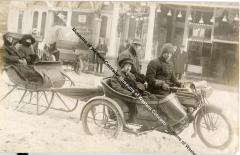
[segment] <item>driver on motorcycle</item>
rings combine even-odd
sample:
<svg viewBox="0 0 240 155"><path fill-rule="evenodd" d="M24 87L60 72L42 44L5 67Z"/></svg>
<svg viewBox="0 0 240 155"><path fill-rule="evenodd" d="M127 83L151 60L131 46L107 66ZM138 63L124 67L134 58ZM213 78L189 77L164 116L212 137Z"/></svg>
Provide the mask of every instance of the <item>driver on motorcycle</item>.
<svg viewBox="0 0 240 155"><path fill-rule="evenodd" d="M161 54L160 57L150 61L147 67L146 75L148 84L148 89L151 93L156 94L164 95L168 95L169 91L168 91L170 87L174 86L181 87L182 84L179 82L175 76L173 63L171 57L172 59L172 56L174 49L173 45L169 43L165 43L167 44L164 44L161 50Z"/></svg>
<svg viewBox="0 0 240 155"><path fill-rule="evenodd" d="M168 95L169 95L170 91L169 92L170 87L177 86L177 87L181 87L184 85L180 82L179 82L175 76L174 68L172 60L172 55L174 50L174 46L172 44L168 43L167 43L165 44L164 44L161 50L161 54L160 57L150 61L147 67L146 78L147 76L148 86L148 91L154 94L164 95L162 96L164 97ZM187 110L188 114L191 114L193 110L191 107L188 107Z"/></svg>

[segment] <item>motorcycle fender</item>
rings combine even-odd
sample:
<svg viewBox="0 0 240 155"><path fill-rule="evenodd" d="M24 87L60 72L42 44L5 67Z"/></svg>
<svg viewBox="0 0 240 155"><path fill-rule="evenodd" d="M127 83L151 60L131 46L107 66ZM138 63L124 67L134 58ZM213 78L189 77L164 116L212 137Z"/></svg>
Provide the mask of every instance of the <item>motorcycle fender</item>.
<svg viewBox="0 0 240 155"><path fill-rule="evenodd" d="M84 106L83 107L80 113L80 121L82 118L82 114L84 110L88 104L89 103L96 100L104 100L110 103L117 108L118 112L119 112L123 122L123 124L126 124L123 111L120 106L119 106L117 102L110 98L105 96L97 96L95 97L94 97L88 100Z"/></svg>

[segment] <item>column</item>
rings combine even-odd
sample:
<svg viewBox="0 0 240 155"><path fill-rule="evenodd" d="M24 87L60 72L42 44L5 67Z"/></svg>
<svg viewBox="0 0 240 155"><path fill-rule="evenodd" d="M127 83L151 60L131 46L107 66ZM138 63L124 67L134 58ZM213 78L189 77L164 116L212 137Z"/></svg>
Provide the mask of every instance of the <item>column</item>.
<svg viewBox="0 0 240 155"><path fill-rule="evenodd" d="M18 30L18 21L19 11L17 7L16 7L14 2L10 2L8 16L7 27L7 31L10 32L17 32Z"/></svg>
<svg viewBox="0 0 240 155"><path fill-rule="evenodd" d="M97 46L97 45L99 42L100 33L101 25L101 18L97 17L94 18L94 23L93 36L94 36L93 39L93 45L96 46Z"/></svg>
<svg viewBox="0 0 240 155"><path fill-rule="evenodd" d="M116 45L117 41L117 29L119 17L119 2L114 2L113 10L113 14L111 20L112 20L111 31L111 35L109 39L110 39L110 43L108 53L107 51L107 56L112 57L116 57L117 55Z"/></svg>
<svg viewBox="0 0 240 155"><path fill-rule="evenodd" d="M24 10L23 21L22 33L26 34L27 33L32 33L32 13L29 7Z"/></svg>
<svg viewBox="0 0 240 155"><path fill-rule="evenodd" d="M41 27L42 17L42 12L43 14L42 9L38 9L37 11L39 15L38 16L37 32L37 35L40 36Z"/></svg>
<svg viewBox="0 0 240 155"><path fill-rule="evenodd" d="M191 7L189 6L187 6L186 14L185 19L184 29L183 40L182 44L185 46L184 50L187 51L188 49L187 50L188 42L189 28L189 24L188 17L190 16L191 12Z"/></svg>
<svg viewBox="0 0 240 155"><path fill-rule="evenodd" d="M66 12L68 12L67 15L67 20L66 25L67 27L71 27L72 14L72 10L71 9Z"/></svg>
<svg viewBox="0 0 240 155"><path fill-rule="evenodd" d="M177 35L175 33L176 26L175 28L176 22L177 12L178 11L174 9L173 11L173 15L171 20L173 21L171 21L172 25L171 36L171 40L170 38L172 44L176 38Z"/></svg>
<svg viewBox="0 0 240 155"><path fill-rule="evenodd" d="M128 38L129 22L129 18L128 17L127 18L125 14L125 18L126 22L125 20L124 30L122 31L124 31L124 35L122 36L124 36L124 40L123 41L127 40Z"/></svg>
<svg viewBox="0 0 240 155"><path fill-rule="evenodd" d="M44 42L48 43L52 43L54 41L52 40L56 41L54 40L56 39L53 39L54 32L52 32L56 30L53 29L52 23L53 25L54 15L54 14L52 10L49 10L52 8L47 8L49 9L47 13L46 26L45 33Z"/></svg>
<svg viewBox="0 0 240 155"><path fill-rule="evenodd" d="M150 10L148 23L147 40L145 54L145 60L151 60L152 58L152 47L153 39L154 27L155 17L156 3L150 3Z"/></svg>

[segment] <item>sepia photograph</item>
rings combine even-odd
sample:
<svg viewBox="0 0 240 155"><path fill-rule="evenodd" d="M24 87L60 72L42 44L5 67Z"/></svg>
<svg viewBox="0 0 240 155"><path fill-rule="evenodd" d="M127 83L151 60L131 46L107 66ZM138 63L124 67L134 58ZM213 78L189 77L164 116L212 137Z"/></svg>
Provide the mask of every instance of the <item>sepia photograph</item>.
<svg viewBox="0 0 240 155"><path fill-rule="evenodd" d="M31 155L67 153L106 153L117 154L121 153L148 154L235 154L239 153L239 1L110 1L66 0L0 0L0 154L28 153Z"/></svg>

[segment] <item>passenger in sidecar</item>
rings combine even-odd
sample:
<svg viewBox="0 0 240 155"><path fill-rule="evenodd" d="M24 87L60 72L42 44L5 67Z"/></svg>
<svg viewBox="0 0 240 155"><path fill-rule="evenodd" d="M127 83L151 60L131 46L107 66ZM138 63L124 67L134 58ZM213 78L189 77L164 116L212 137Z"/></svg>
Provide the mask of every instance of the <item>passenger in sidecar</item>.
<svg viewBox="0 0 240 155"><path fill-rule="evenodd" d="M146 91L145 85L143 84L139 81L137 81L137 79L134 74L133 74L130 72L133 64L133 60L130 58L126 58L119 61L120 70L118 72L121 77L126 81L128 85L138 92L145 100L157 100L157 98L155 95L151 94L150 93ZM133 96L134 96L134 92L133 94L126 85L118 81L118 76L117 78L115 74L111 79L110 82L110 86L115 90L126 95Z"/></svg>
<svg viewBox="0 0 240 155"><path fill-rule="evenodd" d="M140 93L140 94L147 103L154 109L156 109L157 114L163 114L164 117L164 113L171 113L172 110L169 110L168 106L164 106L166 111L162 112L159 108L159 102L163 103L167 99L163 99L164 97L160 95L155 95L150 93L145 90L145 86L141 83L137 81L134 75L130 73L131 67L133 62L130 58L126 58L119 62L119 67L120 65L121 70L119 70L119 75L126 81L128 85L138 92ZM139 103L139 106L137 102L138 101L136 97L134 101L126 103L126 102L122 104L127 106L129 110L129 117L128 121L143 124L142 128L140 128L140 132L148 130L157 124L157 120L153 115L153 114L146 109L143 104ZM108 83L110 87L114 89L116 91L125 95L135 97L134 95L125 84L121 83L118 79L120 77L113 76L113 77L109 79ZM180 117L177 114L179 110L175 110L174 112L174 116L170 116L176 121L176 117ZM172 103L179 107L177 109L182 109L181 116L183 118L182 113L185 114L184 110L179 106L182 106L178 103ZM123 102L119 97L115 98L112 95L111 98L113 98L120 104ZM171 99L176 98L172 93ZM167 100L169 100L168 97ZM162 103L161 106L163 105ZM148 124L150 123L151 125Z"/></svg>
<svg viewBox="0 0 240 155"><path fill-rule="evenodd" d="M120 70L118 72L122 79L123 77L124 81L126 81L128 85L138 92L144 99L149 101L152 100L158 100L156 96L151 94L145 90L145 85L140 82L137 81L135 75L130 72L133 64L133 60L130 58L126 58L119 61ZM129 96L134 97L134 93L131 92L127 86L119 81L117 76L115 75L111 78L110 78L108 83L111 88L120 93ZM132 104L127 104L129 111L129 117L128 121L131 122L134 120L135 115L137 115L138 111L135 103L130 103ZM116 100L118 100L117 98ZM120 100L119 102L121 102Z"/></svg>

